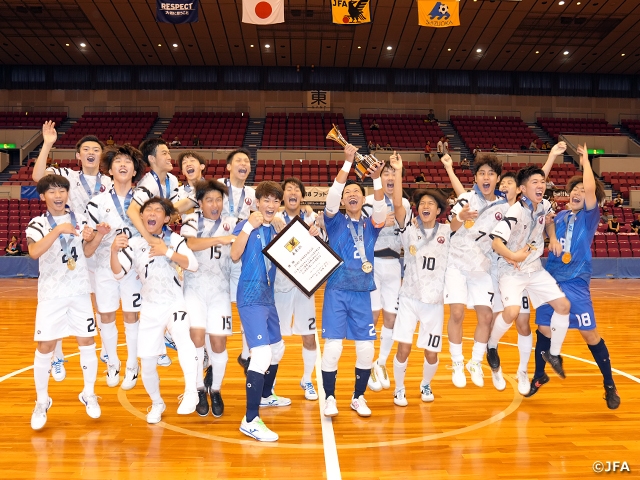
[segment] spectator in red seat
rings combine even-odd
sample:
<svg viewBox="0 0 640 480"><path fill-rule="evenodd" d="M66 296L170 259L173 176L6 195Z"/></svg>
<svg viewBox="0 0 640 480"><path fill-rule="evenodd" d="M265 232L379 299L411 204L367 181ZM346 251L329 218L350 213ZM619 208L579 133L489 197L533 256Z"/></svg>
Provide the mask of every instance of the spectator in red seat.
<svg viewBox="0 0 640 480"><path fill-rule="evenodd" d="M368 146L369 151L371 151L375 150L375 146L373 142L370 139Z"/></svg>
<svg viewBox="0 0 640 480"><path fill-rule="evenodd" d="M113 135L109 135L107 142L106 140L106 145L109 146L111 146L115 144L115 142L113 138Z"/></svg>
<svg viewBox="0 0 640 480"><path fill-rule="evenodd" d="M476 145L472 152L474 159L476 159L478 155L481 151L480 146L478 145Z"/></svg>
<svg viewBox="0 0 640 480"><path fill-rule="evenodd" d="M391 147L390 143L387 143L385 147L385 150L389 150L389 151L393 150L392 145Z"/></svg>
<svg viewBox="0 0 640 480"><path fill-rule="evenodd" d="M437 154L439 158L442 158L444 155L444 138L446 137L440 137L440 138L437 144Z"/></svg>
<svg viewBox="0 0 640 480"><path fill-rule="evenodd" d="M427 161L431 161L432 159L432 151L430 143L429 139L428 141L427 139L424 151L425 153L425 160Z"/></svg>
<svg viewBox="0 0 640 480"><path fill-rule="evenodd" d="M470 169L470 162L466 157L460 162L460 166L462 167L462 170L466 170Z"/></svg>
<svg viewBox="0 0 640 480"><path fill-rule="evenodd" d="M22 255L22 252L21 247L15 235L13 235L10 241L5 249L5 255L8 256L18 256Z"/></svg>
<svg viewBox="0 0 640 480"><path fill-rule="evenodd" d="M619 192L614 200L614 205L615 207L619 207L623 205L624 201L624 200L622 196Z"/></svg>
<svg viewBox="0 0 640 480"><path fill-rule="evenodd" d="M612 219L609 220L608 225L607 232L618 233L619 233L620 229L620 223L619 223L616 215L613 215Z"/></svg>
<svg viewBox="0 0 640 480"><path fill-rule="evenodd" d="M637 214L637 218L631 224L631 228L632 232L636 233L636 234L640 233L640 214Z"/></svg>
<svg viewBox="0 0 640 480"><path fill-rule="evenodd" d="M498 148L496 143L495 142L493 143L491 149L493 153L498 152L499 149Z"/></svg>
<svg viewBox="0 0 640 480"><path fill-rule="evenodd" d="M434 110L430 108L429 113L427 116L427 120L430 122L437 122L437 120L435 117Z"/></svg>
<svg viewBox="0 0 640 480"><path fill-rule="evenodd" d="M536 144L535 140L532 140L529 146L529 150L534 151L539 151L539 150Z"/></svg>
<svg viewBox="0 0 640 480"><path fill-rule="evenodd" d="M174 140L171 142L171 146L181 146L181 143L178 136L175 136Z"/></svg>
<svg viewBox="0 0 640 480"><path fill-rule="evenodd" d="M600 219L601 223L603 223L608 224L610 217L609 212L607 207L603 207L603 212Z"/></svg>
<svg viewBox="0 0 640 480"><path fill-rule="evenodd" d="M193 134L192 141L192 145L195 146L201 146L201 143L197 134Z"/></svg>
<svg viewBox="0 0 640 480"><path fill-rule="evenodd" d="M374 119L370 126L370 130L379 130L379 126L376 120Z"/></svg>
<svg viewBox="0 0 640 480"><path fill-rule="evenodd" d="M418 172L420 173L415 177L415 182L418 183L423 183L426 181L423 173L422 172Z"/></svg>

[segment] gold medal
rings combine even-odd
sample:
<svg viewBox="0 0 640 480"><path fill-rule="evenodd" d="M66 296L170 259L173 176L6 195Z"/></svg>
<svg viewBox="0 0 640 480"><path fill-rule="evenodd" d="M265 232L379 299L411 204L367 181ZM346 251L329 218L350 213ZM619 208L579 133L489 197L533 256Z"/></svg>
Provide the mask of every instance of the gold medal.
<svg viewBox="0 0 640 480"><path fill-rule="evenodd" d="M410 254L414 256L417 254L417 250L418 250L416 246L414 245L410 245L409 250Z"/></svg>
<svg viewBox="0 0 640 480"><path fill-rule="evenodd" d="M362 269L365 273L369 273L372 272L373 268L372 262L366 261L362 263Z"/></svg>
<svg viewBox="0 0 640 480"><path fill-rule="evenodd" d="M475 222L474 220L469 219L464 221L464 227L468 229L470 229L474 226Z"/></svg>
<svg viewBox="0 0 640 480"><path fill-rule="evenodd" d="M67 268L70 270L75 270L76 266L76 262L74 258L70 257L67 262Z"/></svg>
<svg viewBox="0 0 640 480"><path fill-rule="evenodd" d="M184 272L182 267L181 267L177 264L175 264L174 267L177 273L179 281L182 282L183 282L184 278Z"/></svg>
<svg viewBox="0 0 640 480"><path fill-rule="evenodd" d="M561 258L563 263L565 264L569 264L571 262L572 256L570 252L564 252Z"/></svg>

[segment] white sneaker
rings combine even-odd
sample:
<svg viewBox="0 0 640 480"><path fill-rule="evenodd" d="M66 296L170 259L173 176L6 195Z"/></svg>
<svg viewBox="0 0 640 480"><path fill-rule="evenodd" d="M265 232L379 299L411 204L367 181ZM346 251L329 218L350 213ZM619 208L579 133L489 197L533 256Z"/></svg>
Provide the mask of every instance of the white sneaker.
<svg viewBox="0 0 640 480"><path fill-rule="evenodd" d="M147 423L152 424L156 424L160 422L162 413L166 410L166 406L164 402L158 403L153 403L151 407L148 410L146 418Z"/></svg>
<svg viewBox="0 0 640 480"><path fill-rule="evenodd" d="M247 422L245 417L243 417L240 428L242 433L259 441L268 442L273 442L278 440L278 434L270 430L259 417L255 417L251 422Z"/></svg>
<svg viewBox="0 0 640 480"><path fill-rule="evenodd" d="M471 375L472 382L479 387L484 387L484 376L482 368L481 363L476 361L471 360L467 363L466 368Z"/></svg>
<svg viewBox="0 0 640 480"><path fill-rule="evenodd" d="M336 400L334 396L330 396L326 398L323 413L325 417L334 417L338 415L338 412Z"/></svg>
<svg viewBox="0 0 640 480"><path fill-rule="evenodd" d="M352 410L357 411L358 415L363 417L367 417L371 416L371 411L367 405L367 403L363 395L362 395L357 398L352 398L351 406Z"/></svg>
<svg viewBox="0 0 640 480"><path fill-rule="evenodd" d="M178 397L180 401L180 404L178 408L177 413L181 415L185 415L193 413L195 411L199 401L197 390L188 390Z"/></svg>
<svg viewBox="0 0 640 480"><path fill-rule="evenodd" d="M43 428L47 421L47 412L52 404L52 400L49 396L47 403L40 403L36 402L36 406L32 414L31 421L31 425L32 429L37 430Z"/></svg>
<svg viewBox="0 0 640 480"><path fill-rule="evenodd" d="M495 388L499 391L503 391L506 387L506 381L503 376L502 369L500 366L497 371L492 371L492 381Z"/></svg>
<svg viewBox="0 0 640 480"><path fill-rule="evenodd" d="M282 407L291 405L291 399L284 397L280 397L274 394L273 394L268 397L262 398L260 403L260 407Z"/></svg>
<svg viewBox="0 0 640 480"><path fill-rule="evenodd" d="M382 390L382 386L381 382L376 373L376 371L372 366L370 376L368 380L368 386L372 391L377 392L381 391Z"/></svg>
<svg viewBox="0 0 640 480"><path fill-rule="evenodd" d="M85 405L88 416L95 419L100 418L101 414L101 409L98 403L98 397L94 394L85 396L81 391L78 397L81 403Z"/></svg>
<svg viewBox="0 0 640 480"><path fill-rule="evenodd" d="M524 396L529 394L531 388L527 372L522 371L518 371L516 375L518 383L518 390L520 394Z"/></svg>
<svg viewBox="0 0 640 480"><path fill-rule="evenodd" d="M106 378L106 382L109 387L117 387L120 382L120 376L121 362L119 362L117 366L115 365L107 365Z"/></svg>
<svg viewBox="0 0 640 480"><path fill-rule="evenodd" d="M387 370L385 365L379 365L377 361L373 365L372 370L375 371L377 379L380 383L383 389L390 389L390 382Z"/></svg>
<svg viewBox="0 0 640 480"><path fill-rule="evenodd" d="M453 362L452 365L453 372L452 373L452 381L454 385L459 388L462 388L466 386L466 378L464 370L464 362Z"/></svg>
<svg viewBox="0 0 640 480"><path fill-rule="evenodd" d="M312 401L318 400L318 394L314 387L314 385L310 382L304 382L302 379L300 383L301 388L303 388L305 397L305 399Z"/></svg>
<svg viewBox="0 0 640 480"><path fill-rule="evenodd" d="M433 402L435 398L430 386L430 384L425 384L427 385L421 385L421 400L426 403Z"/></svg>
<svg viewBox="0 0 640 480"><path fill-rule="evenodd" d="M136 385L139 374L139 368L136 363L136 367L132 368L126 367L124 378L121 387L124 390L129 390L133 389Z"/></svg>
<svg viewBox="0 0 640 480"><path fill-rule="evenodd" d="M51 364L51 373L54 380L59 382L64 380L66 376L66 370L64 364L67 360L60 358L54 357L54 358Z"/></svg>
<svg viewBox="0 0 640 480"><path fill-rule="evenodd" d="M171 365L172 363L171 359L165 354L158 356L157 365L160 366L167 367Z"/></svg>
<svg viewBox="0 0 640 480"><path fill-rule="evenodd" d="M408 405L408 401L407 401L405 392L405 388L401 388L401 389L395 391L394 394L394 404L398 406L405 407Z"/></svg>

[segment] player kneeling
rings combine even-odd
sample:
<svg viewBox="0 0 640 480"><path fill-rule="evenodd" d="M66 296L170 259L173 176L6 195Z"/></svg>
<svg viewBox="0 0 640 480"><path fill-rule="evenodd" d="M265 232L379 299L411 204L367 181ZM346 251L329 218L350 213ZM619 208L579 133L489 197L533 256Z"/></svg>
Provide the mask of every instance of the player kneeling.
<svg viewBox="0 0 640 480"><path fill-rule="evenodd" d="M31 220L26 229L29 253L32 259L39 259L38 300L34 339L37 343L34 361L34 378L37 395L36 405L31 418L31 426L35 431L43 428L47 420L47 412L53 402L47 393L52 356L58 340L68 336L76 336L79 347L85 389L79 394L79 400L85 405L87 413L91 418L100 418L101 412L94 389L97 372L97 358L94 338L97 332L90 296L91 291L86 256L92 255L101 238L88 227L84 217L66 209L70 184L66 178L53 174L40 179L36 187L41 199L46 202L47 213Z"/></svg>
<svg viewBox="0 0 640 480"><path fill-rule="evenodd" d="M222 216L224 195L228 193L228 188L220 182L210 179L195 183L195 196L201 211L185 216L181 233L187 240L187 244L194 253L199 266L196 272L185 271L185 287L184 294L191 323L191 338L196 346L198 362L196 381L199 401L196 411L200 416L207 416L209 412L208 393L211 399L211 411L214 417L221 417L225 408L220 391L228 359L226 344L227 337L232 334L232 320L230 294L230 279L231 267L230 246L236 237L230 234L236 223L236 218ZM206 385L202 375L206 334L209 334L211 349L208 353L211 366L211 385Z"/></svg>
<svg viewBox="0 0 640 480"><path fill-rule="evenodd" d="M183 270L196 271L199 265L193 253L188 247L184 238L164 228L176 210L169 200L153 196L139 208L145 233L162 240L151 245L142 237L128 238L126 234L117 235L111 247L111 268L117 280L124 277L133 267L141 280L142 305L139 322L138 355L141 359L142 382L152 401L152 406L146 418L148 423L154 424L159 422L166 407L160 393L157 369L157 359L164 349L164 330L168 330L176 344L180 363L185 378L185 389L177 414L189 414L195 411L198 400L196 385L196 349L189 335L189 321L182 289Z"/></svg>

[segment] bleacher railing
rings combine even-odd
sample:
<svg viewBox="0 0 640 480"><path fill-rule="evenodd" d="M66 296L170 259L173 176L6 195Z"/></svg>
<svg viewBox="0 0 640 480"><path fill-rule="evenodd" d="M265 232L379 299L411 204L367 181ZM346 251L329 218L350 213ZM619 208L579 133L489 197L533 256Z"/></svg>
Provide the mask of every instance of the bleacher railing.
<svg viewBox="0 0 640 480"><path fill-rule="evenodd" d="M452 115L462 116L466 115L476 117L480 116L499 117L518 117L522 118L521 111L513 111L491 110L449 110L448 114L449 120Z"/></svg>
<svg viewBox="0 0 640 480"><path fill-rule="evenodd" d="M640 113L633 114L629 113L620 113L618 117L618 123L621 124L623 120L640 120Z"/></svg>
<svg viewBox="0 0 640 480"><path fill-rule="evenodd" d="M102 112L106 113L117 112L138 113L147 112L159 112L159 106L84 106L84 113L98 113Z"/></svg>
<svg viewBox="0 0 640 480"><path fill-rule="evenodd" d="M587 113L583 112L568 112L546 111L538 111L534 112L534 118L560 118L601 119L606 119L605 113L599 112L591 112Z"/></svg>
<svg viewBox="0 0 640 480"><path fill-rule="evenodd" d="M243 113L243 117L245 115L250 116L250 108L247 104L247 106L174 106L174 113L187 112L218 112L225 113L238 112Z"/></svg>
<svg viewBox="0 0 640 480"><path fill-rule="evenodd" d="M26 114L31 112L35 113L56 112L66 112L68 117L69 109L67 106L0 106L0 112L13 112L24 113Z"/></svg>
<svg viewBox="0 0 640 480"><path fill-rule="evenodd" d="M344 116L344 107L330 107L319 109L310 109L301 105L302 106L293 106L285 107L273 106L269 106L265 107L265 117L267 113L286 113L288 117L289 113L319 113L323 114L340 113Z"/></svg>
<svg viewBox="0 0 640 480"><path fill-rule="evenodd" d="M408 109L404 108L400 109L396 108L374 108L369 107L365 108L360 108L359 111L361 117L364 114L404 114L423 115L426 117L431 109L429 108L424 108Z"/></svg>

